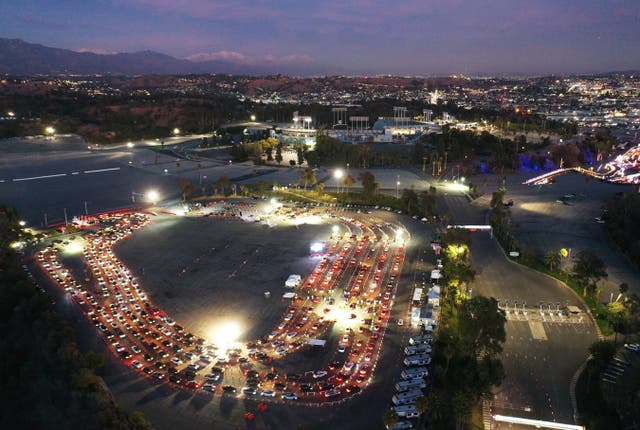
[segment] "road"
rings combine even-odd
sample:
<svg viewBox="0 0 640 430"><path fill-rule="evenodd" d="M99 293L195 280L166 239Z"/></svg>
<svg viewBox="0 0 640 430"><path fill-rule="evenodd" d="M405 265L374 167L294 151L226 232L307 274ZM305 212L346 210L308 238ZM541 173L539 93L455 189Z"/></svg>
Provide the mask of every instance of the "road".
<svg viewBox="0 0 640 430"><path fill-rule="evenodd" d="M577 318L557 317L556 303L575 305L586 311L580 298L571 290L556 280L508 260L495 239L485 232L472 233L471 255L477 274L473 286L472 294L480 294L497 298L503 310L509 305L506 328L507 336L502 357L506 375L503 384L495 390L494 406L497 413L573 424L573 411L569 390L571 380L576 370L586 358L589 345L598 339L594 322L586 315ZM458 197L445 197L445 207L451 208L454 224L481 223L486 217L486 209L482 205L465 203ZM545 302L545 316L540 315L539 301ZM522 312L522 301L526 302L527 315ZM519 306L517 315L513 306L516 300ZM551 316L548 309L549 302L553 303Z"/></svg>

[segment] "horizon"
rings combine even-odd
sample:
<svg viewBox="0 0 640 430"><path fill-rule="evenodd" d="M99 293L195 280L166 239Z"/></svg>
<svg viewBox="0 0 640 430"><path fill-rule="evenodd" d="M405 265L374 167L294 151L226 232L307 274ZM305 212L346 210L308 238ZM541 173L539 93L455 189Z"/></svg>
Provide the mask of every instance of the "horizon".
<svg viewBox="0 0 640 430"><path fill-rule="evenodd" d="M45 0L33 0L28 3L5 4L0 19L6 37L73 51L104 54L152 51L191 61L220 61L250 67L268 67L282 74L367 76L376 75L411 76L449 76L454 74L480 76L514 75L527 76L594 74L640 69L640 3L622 0L604 6L594 0L565 2L562 6L551 0L542 0L537 3L496 0L490 5L466 4L461 1L410 2L391 6L379 0L361 0L345 4L332 0L318 4L301 4L287 0L271 6L261 2L240 1L229 5L201 0L186 0L177 4L167 0L137 0L95 4L69 0L54 7Z"/></svg>

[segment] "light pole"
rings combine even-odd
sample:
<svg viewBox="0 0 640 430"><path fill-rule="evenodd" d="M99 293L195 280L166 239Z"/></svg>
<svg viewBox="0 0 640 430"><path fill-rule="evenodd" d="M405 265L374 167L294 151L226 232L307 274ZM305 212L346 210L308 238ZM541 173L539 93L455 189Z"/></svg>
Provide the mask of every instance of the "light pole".
<svg viewBox="0 0 640 430"><path fill-rule="evenodd" d="M334 173L334 176L336 180L336 190L338 194L340 191L339 186L339 182L342 177L343 177L344 173L341 169L337 169Z"/></svg>
<svg viewBox="0 0 640 430"><path fill-rule="evenodd" d="M397 175L396 188L396 199L400 198L399 197L399 185L400 187L399 175Z"/></svg>

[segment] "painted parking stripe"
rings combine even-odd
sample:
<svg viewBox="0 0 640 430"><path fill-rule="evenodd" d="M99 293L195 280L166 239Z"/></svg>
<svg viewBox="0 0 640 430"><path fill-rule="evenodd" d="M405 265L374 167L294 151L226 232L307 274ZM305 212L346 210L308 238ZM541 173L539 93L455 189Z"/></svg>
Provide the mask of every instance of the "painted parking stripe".
<svg viewBox="0 0 640 430"><path fill-rule="evenodd" d="M53 178L67 176L67 174L56 174L52 175L48 175L32 177L24 178L17 178L11 180L14 182L25 181L41 179Z"/></svg>
<svg viewBox="0 0 640 430"><path fill-rule="evenodd" d="M71 175L79 175L79 172L72 172Z"/></svg>
<svg viewBox="0 0 640 430"><path fill-rule="evenodd" d="M102 169L88 170L84 171L85 174L96 173L121 170L120 169L120 167L116 167L112 168L106 168Z"/></svg>

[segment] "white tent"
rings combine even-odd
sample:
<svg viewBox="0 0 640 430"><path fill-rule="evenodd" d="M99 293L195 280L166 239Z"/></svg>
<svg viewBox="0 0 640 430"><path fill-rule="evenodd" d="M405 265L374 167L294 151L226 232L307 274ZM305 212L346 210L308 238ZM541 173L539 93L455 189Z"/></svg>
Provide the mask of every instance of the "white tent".
<svg viewBox="0 0 640 430"><path fill-rule="evenodd" d="M295 274L291 274L285 282L285 286L289 288L294 288L300 285L301 281L301 275Z"/></svg>
<svg viewBox="0 0 640 430"><path fill-rule="evenodd" d="M282 297L284 299L294 299L296 297L296 293L290 292L286 292L288 293L284 293Z"/></svg>

